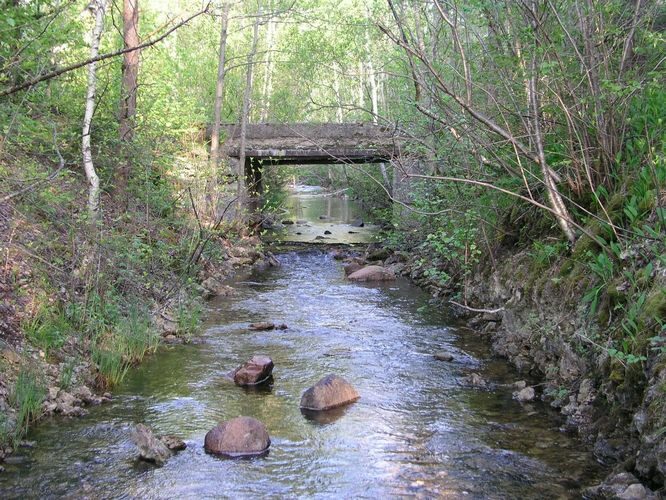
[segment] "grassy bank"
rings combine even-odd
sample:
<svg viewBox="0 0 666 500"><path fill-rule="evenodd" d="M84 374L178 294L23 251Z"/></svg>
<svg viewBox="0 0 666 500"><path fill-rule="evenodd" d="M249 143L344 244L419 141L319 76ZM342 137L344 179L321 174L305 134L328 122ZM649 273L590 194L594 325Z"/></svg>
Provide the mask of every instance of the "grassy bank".
<svg viewBox="0 0 666 500"><path fill-rule="evenodd" d="M91 227L84 207L85 183L66 139L59 139L57 144L45 142L43 155L34 155L35 145L25 148L19 143L5 143L0 163L0 171L10 179L18 179L3 186L4 197L0 205L0 235L1 247L0 294L2 298L0 377L0 443L6 452L21 441L29 425L46 413L76 414L70 407L86 404L87 387L101 393L120 383L129 368L154 351L160 343L188 341L198 326L202 310L202 297L216 292L201 286L208 278L218 283L236 267L247 265L262 257L259 240L240 237L232 225L205 220L205 199L201 179L191 175L192 170L206 171L205 151L187 150L184 145L143 151L145 158L137 159L128 190L130 197L120 196L111 184L112 156L99 156L104 178L103 217L98 227ZM64 164L51 160L59 155L53 148L63 152Z"/></svg>

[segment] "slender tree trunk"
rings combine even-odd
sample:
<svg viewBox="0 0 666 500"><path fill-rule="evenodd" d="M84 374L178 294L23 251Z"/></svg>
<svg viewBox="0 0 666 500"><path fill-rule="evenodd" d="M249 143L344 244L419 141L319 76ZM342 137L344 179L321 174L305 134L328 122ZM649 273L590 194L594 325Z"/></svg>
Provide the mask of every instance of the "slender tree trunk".
<svg viewBox="0 0 666 500"><path fill-rule="evenodd" d="M259 6L255 20L253 31L253 36L251 49L247 57L247 62L246 81L241 114L240 119L239 158L238 173L237 194L238 216L241 217L242 211L246 203L245 173L246 154L245 150L246 146L247 124L249 120L249 115L251 107L251 100L254 58L256 54L258 41L258 29L262 11L261 6Z"/></svg>
<svg viewBox="0 0 666 500"><path fill-rule="evenodd" d="M630 68L633 60L634 50L634 37L636 29L640 21L640 18L643 0L635 0L634 11L629 32L625 40L618 75L618 81L621 81L622 77L627 69Z"/></svg>
<svg viewBox="0 0 666 500"><path fill-rule="evenodd" d="M220 160L220 144L219 139L223 104L224 100L225 84L226 45L227 41L228 19L230 8L230 3L225 3L222 8L221 30L220 39L216 92L214 106L214 118L211 139L211 153L210 157L214 170L214 175L216 178Z"/></svg>
<svg viewBox="0 0 666 500"><path fill-rule="evenodd" d="M343 117L342 100L340 92L340 81L339 72L342 69L335 63L334 68L333 90L335 94L336 100L336 123L343 123Z"/></svg>
<svg viewBox="0 0 666 500"><path fill-rule="evenodd" d="M267 122L268 120L270 108L270 99L272 94L273 82L274 57L273 54L277 40L277 23L273 20L269 18L267 29L267 61L265 67L264 79L262 93L262 106L260 118L260 122Z"/></svg>
<svg viewBox="0 0 666 500"><path fill-rule="evenodd" d="M134 50L124 54L122 70L122 80L119 125L119 136L123 149L123 158L116 173L116 188L125 193L131 168L131 154L127 147L133 140L137 102L138 74L140 50ZM123 9L123 29L124 45L125 49L138 47L140 43L138 32L139 13L138 0L124 0Z"/></svg>
<svg viewBox="0 0 666 500"><path fill-rule="evenodd" d="M546 161L544 146L544 140L541 125L541 117L540 100L537 91L538 67L536 50L539 46L537 36L538 20L537 2L532 0L532 25L535 44L535 49L531 57L530 64L530 74L528 80L528 94L532 117L532 131L539 161L549 201L558 223L568 240L573 243L576 239L571 217L558 190L553 177Z"/></svg>
<svg viewBox="0 0 666 500"><path fill-rule="evenodd" d="M340 85L340 73L342 70L337 63L334 63L333 72L333 89L335 94L336 102L336 123L343 123L343 113L341 92ZM327 165L327 172L330 185L333 186L334 182L333 168L331 165ZM346 166L343 163L342 168L346 170Z"/></svg>
<svg viewBox="0 0 666 500"><path fill-rule="evenodd" d="M363 67L363 62L359 61L358 66L358 105L361 110L365 107L364 95L363 72L364 74Z"/></svg>
<svg viewBox="0 0 666 500"><path fill-rule="evenodd" d="M95 100L97 83L96 62L92 62L88 67L88 80L82 134L82 150L84 171L89 185L88 210L90 223L95 226L99 220L100 197L100 182L93 163L91 145L91 125L95 107ZM92 0L88 7L95 20L91 36L90 58L95 59L99 53L99 47L104 25L104 17L106 5L106 0Z"/></svg>
<svg viewBox="0 0 666 500"><path fill-rule="evenodd" d="M370 84L371 96L372 120L374 124L378 124L378 115L379 111L378 106L378 95L377 76L376 76L372 59L373 55L372 46L368 26L371 21L371 16L369 8L366 7L365 49L367 61L367 64L366 62L368 78ZM391 184L387 171L385 163L381 162L379 165L381 174L386 188L390 190Z"/></svg>

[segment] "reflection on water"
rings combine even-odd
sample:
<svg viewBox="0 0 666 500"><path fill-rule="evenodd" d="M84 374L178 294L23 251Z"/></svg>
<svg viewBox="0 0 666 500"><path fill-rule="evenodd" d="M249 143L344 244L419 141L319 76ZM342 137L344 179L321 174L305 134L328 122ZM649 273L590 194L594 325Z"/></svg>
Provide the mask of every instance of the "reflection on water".
<svg viewBox="0 0 666 500"><path fill-rule="evenodd" d="M285 208L287 212L282 218L282 227L270 236L274 239L279 239L283 241L292 242L334 243L369 243L379 228L366 219L366 215L359 205L341 192L334 195L324 192L319 186L295 186L285 202Z"/></svg>
<svg viewBox="0 0 666 500"><path fill-rule="evenodd" d="M116 392L113 403L92 409L88 417L70 420L55 418L42 424L27 438L39 442L35 449L21 451L28 463L8 466L0 478L0 497L60 496L176 498L263 497L333 497L442 496L476 498L575 498L582 487L593 483L603 471L577 439L558 431L560 418L539 402L523 406L512 399L509 384L518 378L506 363L488 357L487 346L467 331L454 328L443 311L428 303L429 296L405 282L366 286L345 281L340 265L322 252L282 256L283 266L237 284L237 295L210 303L210 316L201 333L205 344L167 347L131 372ZM273 441L268 456L245 461L220 460L203 452L204 434L219 421L240 415L254 416L265 423ZM301 414L299 403L302 391L330 372L350 380L362 397L357 403L321 418ZM138 462L128 434L132 424L144 421L158 433L177 434L185 439L189 447L158 469ZM269 354L275 362L274 383L250 392L231 384L224 375L254 354ZM255 321L286 322L288 330L250 331L246 326ZM479 373L490 383L491 391L469 387L464 380L471 370ZM456 356L452 364L434 360L431 353L444 349Z"/></svg>

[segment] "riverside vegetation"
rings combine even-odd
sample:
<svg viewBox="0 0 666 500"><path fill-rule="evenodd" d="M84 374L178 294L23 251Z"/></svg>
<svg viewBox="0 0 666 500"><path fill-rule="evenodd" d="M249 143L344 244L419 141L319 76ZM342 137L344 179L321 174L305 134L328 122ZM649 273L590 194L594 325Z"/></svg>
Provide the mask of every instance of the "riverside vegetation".
<svg viewBox="0 0 666 500"><path fill-rule="evenodd" d="M395 128L414 140L396 164L266 168L265 209L279 211L284 183L296 177L357 197L384 226L384 244L367 257L392 265L464 314L520 369L545 379L541 397L562 411L568 423L590 441L599 459L617 467L610 479L590 494L622 496L640 480L646 488L663 493L666 463L666 189L664 60L666 13L662 0L486 2L415 1L267 1L200 4L183 0L168 8L159 2L41 1L26 3L5 0L0 21L0 187L2 371L0 375L0 429L5 451L20 443L27 426L47 410L75 414L78 403L101 401L85 387L107 391L162 340L190 339L200 317L199 296L225 292L220 281L236 268L268 258L259 239L248 234L236 202L238 177L225 162L216 133L208 145L206 127L224 122L370 121ZM394 176L409 177L408 210L393 210L391 186ZM412 173L403 166L417 159L420 169Z"/></svg>

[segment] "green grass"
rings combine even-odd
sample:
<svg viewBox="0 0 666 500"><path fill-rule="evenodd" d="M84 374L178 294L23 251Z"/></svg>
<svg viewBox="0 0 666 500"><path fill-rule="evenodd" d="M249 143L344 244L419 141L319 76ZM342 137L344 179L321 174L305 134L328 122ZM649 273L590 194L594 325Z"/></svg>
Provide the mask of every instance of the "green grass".
<svg viewBox="0 0 666 500"><path fill-rule="evenodd" d="M72 327L65 317L60 311L51 309L47 307L43 307L29 320L22 325L27 338L34 345L41 348L47 355L51 350L61 348L67 337L72 332Z"/></svg>
<svg viewBox="0 0 666 500"><path fill-rule="evenodd" d="M190 301L179 304L176 315L176 320L178 327L178 333L188 339L196 332L201 322L203 311L202 307L197 303Z"/></svg>
<svg viewBox="0 0 666 500"><path fill-rule="evenodd" d="M149 353L154 351L159 344L159 334L153 327L148 314L135 307L131 307L128 315L119 319L107 334L99 334L93 344L92 351L92 358L98 370L99 378L99 384L104 387L111 387L121 382L125 376L130 366L139 362Z"/></svg>
<svg viewBox="0 0 666 500"><path fill-rule="evenodd" d="M14 386L9 396L9 402L17 411L16 424L12 434L12 439L15 443L20 440L28 429L29 424L39 416L41 412L41 405L44 400L46 391L45 387L39 376L30 368L25 368L19 372Z"/></svg>

